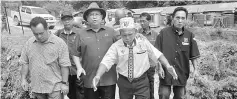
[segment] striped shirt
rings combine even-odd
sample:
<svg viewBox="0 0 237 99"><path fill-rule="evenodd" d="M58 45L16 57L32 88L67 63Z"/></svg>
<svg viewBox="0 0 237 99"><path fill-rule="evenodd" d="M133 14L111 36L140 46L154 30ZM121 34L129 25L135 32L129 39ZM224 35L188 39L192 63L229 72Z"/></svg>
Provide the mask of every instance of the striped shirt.
<svg viewBox="0 0 237 99"><path fill-rule="evenodd" d="M137 34L135 41L136 42L134 47L133 47L134 65L134 78L138 78L139 77L143 74L150 68L150 64L149 59L156 63L157 63L158 58L163 54L151 44L148 40L138 36L141 34ZM125 45L122 39L119 40L113 44L112 45L107 52L101 62L101 64L104 64L108 71L112 66L113 64L117 64L116 69L118 73L126 77L128 77L128 62L129 48L125 46Z"/></svg>
<svg viewBox="0 0 237 99"><path fill-rule="evenodd" d="M22 50L21 56L19 62L22 63L27 64L29 67L29 71L32 91L38 93L50 93L53 91L59 91L60 89L60 82L62 81L61 66L65 67L66 66L71 66L70 60L69 59L69 55L68 48L66 44L63 40L56 36L52 34L50 34L50 36L46 42L42 43L38 42L35 37L32 37L27 41Z"/></svg>

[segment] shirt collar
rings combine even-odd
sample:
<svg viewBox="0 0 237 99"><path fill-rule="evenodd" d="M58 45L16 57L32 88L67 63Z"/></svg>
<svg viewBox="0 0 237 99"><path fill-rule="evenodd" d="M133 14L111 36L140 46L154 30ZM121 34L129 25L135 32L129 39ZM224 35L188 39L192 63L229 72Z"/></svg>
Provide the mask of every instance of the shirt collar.
<svg viewBox="0 0 237 99"><path fill-rule="evenodd" d="M65 34L72 34L72 30L71 29L69 33L65 31L65 28L63 32Z"/></svg>
<svg viewBox="0 0 237 99"><path fill-rule="evenodd" d="M120 22L118 21L114 23L113 26L116 25L120 25Z"/></svg>
<svg viewBox="0 0 237 99"><path fill-rule="evenodd" d="M135 38L134 38L132 46L130 46L124 42L123 43L125 47L132 47L136 46L137 42Z"/></svg>
<svg viewBox="0 0 237 99"><path fill-rule="evenodd" d="M142 34L148 35L151 35L152 33L152 31L150 27L149 26L149 30L147 31L145 31L142 27L140 31Z"/></svg>
<svg viewBox="0 0 237 99"><path fill-rule="evenodd" d="M103 25L101 25L99 29L100 30L101 29L105 30L107 28ZM88 25L86 28L87 31L92 30L94 30Z"/></svg>
<svg viewBox="0 0 237 99"><path fill-rule="evenodd" d="M180 34L180 35L178 33L178 29L173 25L171 27L174 32L174 33L178 34L180 37L182 35L184 34L184 26L182 29L182 34Z"/></svg>
<svg viewBox="0 0 237 99"><path fill-rule="evenodd" d="M76 31L74 27L73 27L69 33L66 32L64 28L63 31L60 33L69 34L75 34L75 30Z"/></svg>
<svg viewBox="0 0 237 99"><path fill-rule="evenodd" d="M53 34L51 33L49 33L49 37L47 41L44 42L45 44L50 43L54 43ZM36 38L34 38L34 42L32 43L38 42Z"/></svg>

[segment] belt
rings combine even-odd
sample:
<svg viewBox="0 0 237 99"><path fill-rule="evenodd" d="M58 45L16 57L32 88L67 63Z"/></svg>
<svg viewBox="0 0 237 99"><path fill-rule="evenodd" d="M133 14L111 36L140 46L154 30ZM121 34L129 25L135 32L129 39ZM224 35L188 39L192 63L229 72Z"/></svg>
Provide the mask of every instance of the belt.
<svg viewBox="0 0 237 99"><path fill-rule="evenodd" d="M137 78L133 78L132 82L134 83L145 79L147 76L147 72L143 73L140 77ZM119 78L121 78L125 79L129 81L128 78L120 74L119 73Z"/></svg>

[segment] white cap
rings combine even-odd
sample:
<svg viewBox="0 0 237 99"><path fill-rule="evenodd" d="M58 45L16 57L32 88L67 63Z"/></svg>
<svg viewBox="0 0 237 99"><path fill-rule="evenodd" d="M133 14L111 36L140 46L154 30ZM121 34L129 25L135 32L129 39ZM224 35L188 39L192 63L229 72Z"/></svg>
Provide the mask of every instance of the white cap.
<svg viewBox="0 0 237 99"><path fill-rule="evenodd" d="M134 19L131 17L124 17L126 18L121 18L120 21L120 29L129 28L135 28L135 26Z"/></svg>

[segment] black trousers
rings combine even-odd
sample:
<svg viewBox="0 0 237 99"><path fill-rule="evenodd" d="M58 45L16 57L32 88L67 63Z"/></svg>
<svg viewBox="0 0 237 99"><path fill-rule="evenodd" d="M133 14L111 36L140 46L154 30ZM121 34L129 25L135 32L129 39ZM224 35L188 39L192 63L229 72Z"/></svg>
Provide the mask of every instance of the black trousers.
<svg viewBox="0 0 237 99"><path fill-rule="evenodd" d="M94 92L93 88L84 88L85 95L84 93L85 97L85 99L115 99L115 94L116 84L108 86L99 86L97 87L97 91Z"/></svg>
<svg viewBox="0 0 237 99"><path fill-rule="evenodd" d="M185 97L186 93L186 89L185 86L173 86L173 91L174 95L173 99L186 99L186 95ZM169 99L171 92L171 85L164 85L160 84L159 89L159 99Z"/></svg>
<svg viewBox="0 0 237 99"><path fill-rule="evenodd" d="M120 99L133 99L133 95L135 95L135 99L150 99L150 90L149 81L147 75L147 73L144 73L143 75L138 78L133 79L133 80L131 83L128 79L128 78L122 75L119 75L119 78L117 83L119 88L119 95Z"/></svg>
<svg viewBox="0 0 237 99"><path fill-rule="evenodd" d="M77 77L77 75L69 75L69 91L68 95L67 95L69 99L84 99L84 94L83 85L83 81L82 80L78 80Z"/></svg>
<svg viewBox="0 0 237 99"><path fill-rule="evenodd" d="M148 77L149 81L150 89L150 99L154 99L154 80L155 70L155 66L152 67L151 66L147 72Z"/></svg>

